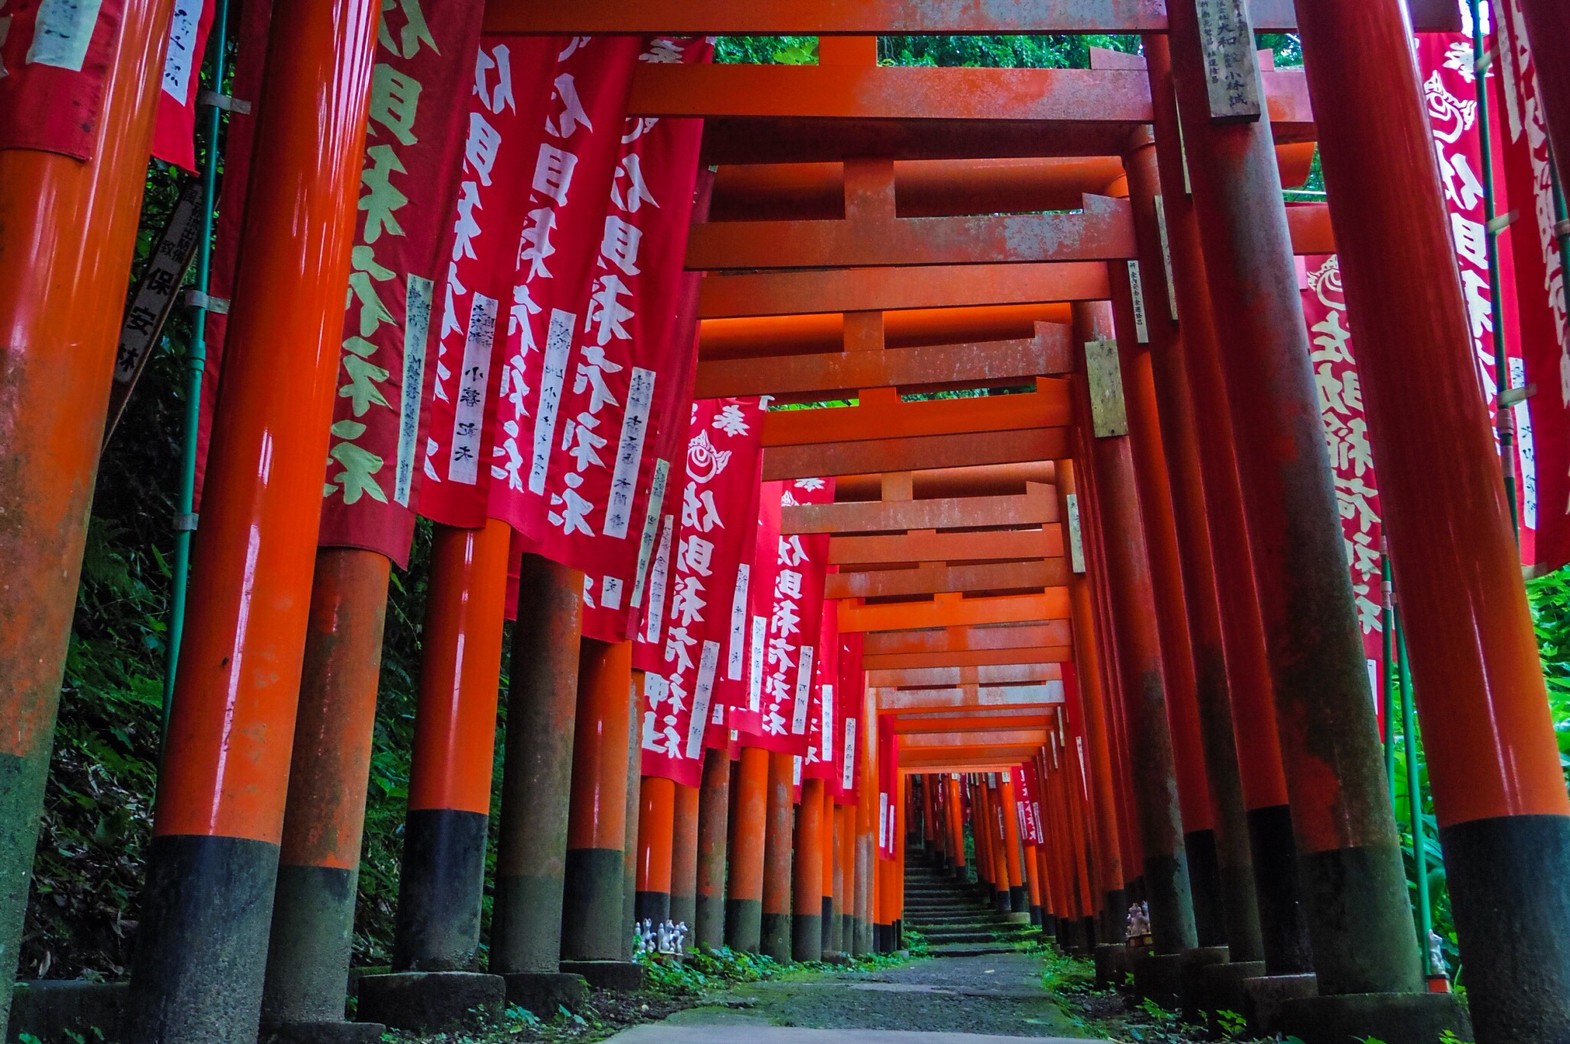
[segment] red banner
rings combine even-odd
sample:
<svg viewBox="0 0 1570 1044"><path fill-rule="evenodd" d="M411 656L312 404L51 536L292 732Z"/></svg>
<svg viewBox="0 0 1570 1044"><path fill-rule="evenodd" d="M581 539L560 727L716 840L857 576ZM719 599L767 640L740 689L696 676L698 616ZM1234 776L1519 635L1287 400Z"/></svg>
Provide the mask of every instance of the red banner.
<svg viewBox="0 0 1570 1044"><path fill-rule="evenodd" d="M1328 445L1357 610L1376 709L1382 706L1379 674L1383 640L1382 529L1376 478L1338 261L1333 255L1303 258L1307 273L1302 300L1310 335L1312 360L1319 393L1322 425Z"/></svg>
<svg viewBox="0 0 1570 1044"><path fill-rule="evenodd" d="M835 787L836 800L842 804L856 804L859 793L861 762L859 754L864 742L866 697L866 674L863 668L864 633L852 632L839 635L837 702L840 708L838 715L838 775Z"/></svg>
<svg viewBox="0 0 1570 1044"><path fill-rule="evenodd" d="M639 641L645 648L637 659L647 665L650 646L660 649L657 664L646 667L646 704L642 732L642 772L696 787L700 781L705 735L716 708L734 704L743 692L745 634L743 626L758 496L763 412L757 399L702 400L693 407L679 523L665 527L649 594L649 612Z"/></svg>
<svg viewBox="0 0 1570 1044"><path fill-rule="evenodd" d="M84 160L90 159L103 104L105 80L118 42L123 14L123 0L0 0L0 149L31 149L61 154Z"/></svg>
<svg viewBox="0 0 1570 1044"><path fill-rule="evenodd" d="M819 642L808 712L808 736L803 768L805 778L831 781L837 778L839 757L836 746L837 688L839 684L839 655L841 647L838 623L838 602L825 602L822 613Z"/></svg>
<svg viewBox="0 0 1570 1044"><path fill-rule="evenodd" d="M1016 795L1016 808L1022 841L1028 845L1038 845L1044 842L1039 816L1039 782L1035 762L1025 762L1014 771L1014 776L1017 780Z"/></svg>
<svg viewBox="0 0 1570 1044"><path fill-rule="evenodd" d="M506 395L511 390L502 379L506 327L502 301L511 301L520 237L529 198L519 186L558 184L562 167L539 162L541 127L565 104L552 87L564 41L554 37L486 36L479 49L465 123L464 163L454 210L450 257L442 286L434 379L423 457L423 482L418 513L446 525L475 529L485 525L498 385Z"/></svg>
<svg viewBox="0 0 1570 1044"><path fill-rule="evenodd" d="M764 635L761 652L755 644L750 651L756 673L750 681L749 707L757 706L759 718L742 726L742 744L785 754L806 755L810 701L822 619L829 535L779 534L771 548L762 530L754 563L752 630L755 638L761 629ZM833 479L814 479L764 483L761 496L762 504L788 506L832 503L834 495Z"/></svg>
<svg viewBox="0 0 1570 1044"><path fill-rule="evenodd" d="M1518 0L1505 0L1492 6L1498 14L1495 89L1496 126L1501 136L1499 163L1506 202L1496 208L1500 213L1517 212L1517 218L1498 240L1506 266L1502 298L1516 306L1507 329L1518 346L1509 359L1515 388L1536 385L1536 393L1512 409L1521 478L1522 562L1536 573L1550 572L1570 562L1570 318L1566 311L1565 272L1555 227L1558 220L1552 165L1534 58L1528 47Z"/></svg>
<svg viewBox="0 0 1570 1044"><path fill-rule="evenodd" d="M200 73L214 14L214 0L175 0L162 83L156 111L152 144L152 156L194 172L196 168L195 150L196 102L200 81ZM414 18L419 18L419 0L404 0L404 8ZM385 28L381 37L385 46L388 38Z"/></svg>
<svg viewBox="0 0 1570 1044"><path fill-rule="evenodd" d="M475 0L435 5L427 18L416 0L403 0L384 14L374 74L356 241L349 280L338 391L326 470L320 544L377 551L405 567L412 539L424 428L423 405L429 398L434 368L427 366L437 290L453 252L453 213L464 154L462 125L456 117L482 85L474 80L483 4Z"/></svg>
<svg viewBox="0 0 1570 1044"><path fill-rule="evenodd" d="M898 798L898 738L893 729L892 719L880 715L877 720L877 775L879 794L879 820L878 853L880 859L892 860L897 857L897 835L898 820L896 802Z"/></svg>

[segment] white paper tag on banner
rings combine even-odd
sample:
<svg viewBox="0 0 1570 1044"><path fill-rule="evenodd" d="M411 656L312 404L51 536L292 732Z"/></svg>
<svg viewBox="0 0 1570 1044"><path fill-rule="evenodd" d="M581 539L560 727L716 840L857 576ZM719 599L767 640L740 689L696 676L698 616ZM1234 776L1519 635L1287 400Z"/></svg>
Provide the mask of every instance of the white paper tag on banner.
<svg viewBox="0 0 1570 1044"><path fill-rule="evenodd" d="M727 680L741 680L747 654L746 622L750 588L751 564L740 564L738 571L731 612L726 676Z"/></svg>
<svg viewBox="0 0 1570 1044"><path fill-rule="evenodd" d="M853 789L854 785L856 766L856 744L857 718L846 718L845 726L844 755L841 785L842 789L848 792Z"/></svg>
<svg viewBox="0 0 1570 1044"><path fill-rule="evenodd" d="M815 648L811 646L803 646L800 651L800 661L797 682L795 687L792 731L793 735L803 735L806 731Z"/></svg>
<svg viewBox="0 0 1570 1044"><path fill-rule="evenodd" d="M707 724L719 654L719 644L711 640L704 643L701 655L694 703L689 725L685 757L690 760L700 758L702 740Z"/></svg>

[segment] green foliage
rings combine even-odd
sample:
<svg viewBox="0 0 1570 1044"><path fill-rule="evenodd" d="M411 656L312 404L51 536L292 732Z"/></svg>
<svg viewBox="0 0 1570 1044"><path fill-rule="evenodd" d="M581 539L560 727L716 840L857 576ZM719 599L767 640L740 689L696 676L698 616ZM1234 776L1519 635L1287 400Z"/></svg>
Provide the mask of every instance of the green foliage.
<svg viewBox="0 0 1570 1044"><path fill-rule="evenodd" d="M1236 1011L1228 1010L1222 1010L1215 1013L1215 1019L1217 1024L1224 1036L1230 1039L1239 1038L1247 1029L1247 1018Z"/></svg>
<svg viewBox="0 0 1570 1044"><path fill-rule="evenodd" d="M690 953L684 961L656 954L640 953L635 959L647 968L648 988L655 995L673 999L693 998L704 992L737 984L755 982L774 977L782 970L782 966L769 957L735 951L728 946L715 950L700 948Z"/></svg>

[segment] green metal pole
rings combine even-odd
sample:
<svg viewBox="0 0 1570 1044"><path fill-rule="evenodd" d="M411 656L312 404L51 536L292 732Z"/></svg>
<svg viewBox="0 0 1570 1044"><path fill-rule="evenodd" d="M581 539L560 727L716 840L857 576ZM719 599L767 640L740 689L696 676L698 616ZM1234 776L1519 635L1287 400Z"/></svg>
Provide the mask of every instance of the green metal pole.
<svg viewBox="0 0 1570 1044"><path fill-rule="evenodd" d="M222 108L216 104L206 104L205 138L207 149L203 164L203 206L202 229L198 247L194 305L191 311L192 335L185 357L185 406L179 499L177 507L171 606L163 700L163 716L165 732L170 718L186 612L191 548L197 521L194 508L202 387L207 358L205 329L209 310L207 295L210 289L214 219L216 205ZM230 0L218 0L211 37L213 56L212 92L220 95L225 87Z"/></svg>
<svg viewBox="0 0 1570 1044"><path fill-rule="evenodd" d="M1383 607L1381 677L1382 718L1384 723L1384 757L1388 792L1394 800L1396 772L1395 745L1396 741L1397 667L1394 661L1394 636L1396 628L1392 571L1387 548L1382 548L1381 568L1382 576Z"/></svg>
<svg viewBox="0 0 1570 1044"><path fill-rule="evenodd" d="M1520 525L1513 446L1515 439L1512 417L1505 393L1512 385L1506 350L1498 238L1506 226L1500 223L1497 207L1491 124L1491 108L1487 81L1494 56L1487 50L1481 19L1480 0L1469 0L1472 29L1477 111L1481 161L1492 323L1492 342L1499 396L1496 400L1497 424L1502 475L1513 528L1519 545Z"/></svg>
<svg viewBox="0 0 1570 1044"><path fill-rule="evenodd" d="M1406 759L1408 810L1410 819L1417 892L1417 909L1420 950L1424 975L1432 974L1429 952L1429 938L1432 932L1432 912L1428 883L1428 866L1426 852L1426 832L1423 825L1421 784L1419 779L1420 753L1417 734L1418 730L1405 637L1398 623L1396 633L1400 682L1403 726L1403 742Z"/></svg>

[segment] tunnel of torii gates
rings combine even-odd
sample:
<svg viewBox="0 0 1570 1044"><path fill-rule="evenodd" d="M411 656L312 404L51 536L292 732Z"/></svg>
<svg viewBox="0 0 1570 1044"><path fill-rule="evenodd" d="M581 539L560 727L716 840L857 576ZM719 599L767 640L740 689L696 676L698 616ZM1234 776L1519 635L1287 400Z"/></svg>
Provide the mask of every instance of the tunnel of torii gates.
<svg viewBox="0 0 1570 1044"><path fill-rule="evenodd" d="M1553 0L1507 0L1495 36L1473 47L1450 0L1060 0L978 4L947 0L576 0L572 3L254 0L236 15L238 51L230 131L207 330L211 431L179 664L161 769L125 1039L143 1042L369 1039L410 1012L570 995L576 982L633 983L634 920L686 924L695 944L801 960L899 947L906 859L961 871L1064 947L1134 971L1139 990L1164 998L1198 964L1218 996L1269 996L1274 1026L1309 1041L1432 1042L1447 1028L1485 1043L1570 1041L1570 816L1501 465L1513 419L1481 390L1473 251L1500 308L1500 244L1556 216L1540 196L1478 219L1479 242L1451 237L1494 173L1454 159L1447 117L1523 120L1541 186L1570 149L1570 63L1530 59L1570 43L1570 8ZM163 133L172 38L193 97L192 42L167 0L23 3L0 12L0 956L14 966L148 154ZM371 731L390 570L406 563L415 511L436 521L393 971L358 981L358 1024L343 1021ZM1399 597L1470 1004L1424 986L1361 619L1390 601ZM1110 34L1140 38L1139 55L1097 50L1082 69L880 68L879 34ZM706 36L817 34L816 66L715 66ZM493 924L480 940L493 750L504 746ZM1355 499L1371 454L1391 580L1381 583ZM1307 67L1275 70L1254 32L1299 33ZM1546 411L1562 384L1551 368L1500 384ZM496 730L503 617L514 616L505 735ZM1321 202L1286 206L1318 148L1327 192ZM1126 937L1136 903L1148 907L1148 939ZM1538 461L1564 457L1542 423Z"/></svg>

